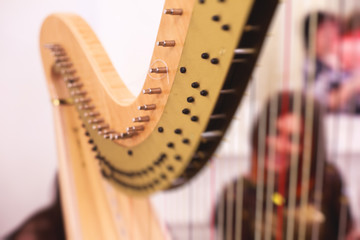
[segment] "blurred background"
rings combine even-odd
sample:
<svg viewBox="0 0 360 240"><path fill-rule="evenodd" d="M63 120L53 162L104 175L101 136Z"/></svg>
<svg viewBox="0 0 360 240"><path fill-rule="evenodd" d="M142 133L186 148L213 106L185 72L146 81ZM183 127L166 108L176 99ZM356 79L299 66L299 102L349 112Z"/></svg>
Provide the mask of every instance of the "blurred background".
<svg viewBox="0 0 360 240"><path fill-rule="evenodd" d="M36 210L50 203L54 196L54 185L57 168L57 158L51 105L45 82L39 50L39 34L42 22L50 14L56 12L71 12L81 15L95 31L113 62L120 75L135 95L139 94L147 72L165 0L142 1L138 0L126 1L104 0L0 0L0 100L2 135L0 146L0 237L17 227L27 217ZM282 81L287 73L290 77L290 89L300 89L303 84L304 52L302 38L302 22L307 12L320 9L333 12L342 16L352 12L360 4L355 0L283 0L280 4L251 83L235 118L230 130L214 158L217 171L217 180L216 191L221 190L221 185L240 173L248 171L249 148L248 141L249 129L256 113L266 98L272 93L282 88ZM360 194L358 182L360 148L356 144L360 139L360 122L357 116L341 115L343 116L327 115L326 120L327 148L333 162L337 165L344 176L357 224L360 224ZM187 187L177 192L156 194L152 199L162 219L167 217L163 214L176 209L170 203L164 204L165 199L177 199L185 196L189 201L184 206L194 198L199 202L190 207L195 211L183 212L168 220L180 224L188 219L191 212L196 222L206 222L211 212L210 203L206 204L207 190L194 192L194 186L202 186L208 183L211 169L207 168Z"/></svg>

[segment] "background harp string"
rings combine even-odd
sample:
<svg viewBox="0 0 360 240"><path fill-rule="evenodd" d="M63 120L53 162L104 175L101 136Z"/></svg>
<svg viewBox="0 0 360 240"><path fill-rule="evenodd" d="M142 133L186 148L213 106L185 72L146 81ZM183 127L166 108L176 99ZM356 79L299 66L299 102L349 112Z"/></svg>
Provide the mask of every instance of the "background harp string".
<svg viewBox="0 0 360 240"><path fill-rule="evenodd" d="M96 1L63 1L52 7L45 1L38 1L28 7L34 11L23 10L15 7L20 1L4 3L1 10L2 16L0 23L2 33L0 62L1 62L3 78L12 81L2 81L3 88L0 105L4 111L13 113L2 116L0 123L8 128L3 129L6 143L2 144L1 153L2 159L7 159L0 173L3 179L0 187L3 193L0 215L8 217L0 219L0 237L18 224L35 209L49 202L49 182L53 179L54 171L46 171L42 169L55 169L55 152L53 144L47 139L53 139L50 115L50 106L44 85L43 76L37 51L37 35L42 19L51 12L61 10L81 13L94 28L108 52L122 58L117 60L111 56L114 65L129 66L128 59L132 56L139 61L146 55L150 56L152 50L145 54L154 44L158 24L154 24L153 30L142 30L123 23L128 21L140 25L152 15L159 17L164 2L144 1L141 9L136 6L121 6L109 1L100 3ZM250 161L249 132L256 115L267 98L282 87L282 74L287 70L290 75L290 90L302 87L304 55L300 26L305 13L315 8L328 9L342 16L346 15L357 5L355 1L347 1L342 6L339 0L297 1L293 0L291 20L286 13L285 6L289 1L280 4L271 30L269 31L267 41L256 71L253 75L253 81L249 86L242 104L237 113L232 127L222 143L222 147L205 170L188 185L179 190L155 194L151 199L169 234L184 239L216 239L215 227L213 217L214 208L224 184L230 182L235 177L248 173L250 169ZM359 133L359 122L357 116L345 115L338 116L330 114L326 116L327 149L331 159L340 170L346 183L354 217L358 227L359 221L359 212L358 163L359 149L357 145ZM135 64L137 68L118 69L125 79L142 79L127 83L128 86L140 86L148 66L149 60L145 60L142 66ZM119 27L129 28L129 38L115 38L112 34L122 32L104 27L112 24L105 23L111 14L118 17L123 14L124 19L117 21ZM291 24L291 57L289 69L284 68L285 41L287 33L284 28L285 23ZM22 147L25 151L18 151L18 136L23 136L24 132L33 137ZM17 26L27 38L19 37L13 28L8 27L9 20L13 20L13 26ZM16 20L19 15L28 16L29 20L25 22ZM105 184L110 200L114 190ZM25 116L33 116L25 122L15 121ZM141 38L146 33L151 35L148 43ZM22 63L22 71L18 71L18 61ZM135 10L139 17L131 18ZM111 205L116 216L116 205ZM141 51L136 50L141 46L145 46ZM134 94L140 91L134 87ZM36 55L38 64L33 60ZM27 201L18 201L18 199L27 199ZM133 45L137 46L127 52ZM136 72L141 75L133 77ZM276 83L269 85L270 80ZM142 9L150 9L140 13ZM29 75L33 76L30 82ZM20 108L22 111L13 111ZM10 104L8 99L13 99Z"/></svg>

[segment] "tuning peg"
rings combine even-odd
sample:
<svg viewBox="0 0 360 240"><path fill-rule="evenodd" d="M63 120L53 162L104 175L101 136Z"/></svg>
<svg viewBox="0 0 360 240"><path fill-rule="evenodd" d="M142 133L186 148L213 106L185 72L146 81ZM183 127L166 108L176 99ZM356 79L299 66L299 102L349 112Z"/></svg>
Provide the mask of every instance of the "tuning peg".
<svg viewBox="0 0 360 240"><path fill-rule="evenodd" d="M149 72L152 73L167 73L168 71L167 67L157 67L155 68L150 68Z"/></svg>
<svg viewBox="0 0 360 240"><path fill-rule="evenodd" d="M70 92L71 96L80 96L85 95L88 93L86 91L82 90L75 90Z"/></svg>
<svg viewBox="0 0 360 240"><path fill-rule="evenodd" d="M103 121L105 120L101 118L99 119L92 119L88 120L88 123L91 124L97 124L105 122Z"/></svg>
<svg viewBox="0 0 360 240"><path fill-rule="evenodd" d="M126 138L130 138L138 134L136 133L138 132L127 132L125 133L121 133L119 136L119 138L123 138L121 139Z"/></svg>
<svg viewBox="0 0 360 240"><path fill-rule="evenodd" d="M143 92L143 94L161 94L162 90L161 92L161 88L147 88L149 89L144 89Z"/></svg>
<svg viewBox="0 0 360 240"><path fill-rule="evenodd" d="M113 130L103 129L105 130L99 131L98 132L99 135L110 134L115 133L115 131Z"/></svg>
<svg viewBox="0 0 360 240"><path fill-rule="evenodd" d="M70 75L76 73L76 70L74 69L61 69L61 73L64 74Z"/></svg>
<svg viewBox="0 0 360 240"><path fill-rule="evenodd" d="M127 132L139 131L143 131L144 130L144 126L142 125L138 125L140 126L135 126L129 127L127 128Z"/></svg>
<svg viewBox="0 0 360 240"><path fill-rule="evenodd" d="M94 105L90 105L87 104L83 105L79 105L78 108L80 110L92 110L96 107Z"/></svg>
<svg viewBox="0 0 360 240"><path fill-rule="evenodd" d="M53 43L50 43L42 45L45 46L43 47L51 50L56 48L60 48L62 47L58 44Z"/></svg>
<svg viewBox="0 0 360 240"><path fill-rule="evenodd" d="M134 118L131 120L134 122L147 122L151 119L150 118L149 116L142 116Z"/></svg>
<svg viewBox="0 0 360 240"><path fill-rule="evenodd" d="M210 118L210 120L222 119L226 119L226 114L214 114L216 115L211 115Z"/></svg>
<svg viewBox="0 0 360 240"><path fill-rule="evenodd" d="M158 46L169 47L174 47L175 45L175 41L173 40L164 40L163 41L159 41L155 44Z"/></svg>
<svg viewBox="0 0 360 240"><path fill-rule="evenodd" d="M173 15L181 15L183 14L183 10L181 9L176 9L172 8L170 9L166 9L164 10L164 14Z"/></svg>
<svg viewBox="0 0 360 240"><path fill-rule="evenodd" d="M55 59L55 63L65 62L69 60L70 59L66 56L59 56L61 57L56 57Z"/></svg>
<svg viewBox="0 0 360 240"><path fill-rule="evenodd" d="M68 83L67 86L69 88L81 88L83 85L83 83Z"/></svg>
<svg viewBox="0 0 360 240"><path fill-rule="evenodd" d="M146 104L148 105L138 106L138 110L152 110L156 109L156 105L154 104Z"/></svg>
<svg viewBox="0 0 360 240"><path fill-rule="evenodd" d="M221 131L210 131L206 132L203 132L201 135L202 138L206 140L209 140L219 138L223 136L223 132Z"/></svg>
<svg viewBox="0 0 360 240"><path fill-rule="evenodd" d="M109 125L107 124L100 125L102 124L98 125L94 125L91 127L95 130L101 131L101 130L109 128Z"/></svg>
<svg viewBox="0 0 360 240"><path fill-rule="evenodd" d="M84 117L96 117L100 115L100 113L98 112L85 112L84 115Z"/></svg>
<svg viewBox="0 0 360 240"><path fill-rule="evenodd" d="M237 48L239 49L235 49L234 52L236 55L247 54L254 54L256 52L255 49L249 48Z"/></svg>
<svg viewBox="0 0 360 240"><path fill-rule="evenodd" d="M58 65L58 66L62 68L68 68L72 66L74 64L70 62L60 62L56 64Z"/></svg>
<svg viewBox="0 0 360 240"><path fill-rule="evenodd" d="M247 25L244 27L244 31L248 31L246 32L253 31L257 31L261 28L259 26L253 25Z"/></svg>
<svg viewBox="0 0 360 240"><path fill-rule="evenodd" d="M224 89L220 91L220 94L235 94L236 92L236 90L234 89Z"/></svg>
<svg viewBox="0 0 360 240"><path fill-rule="evenodd" d="M81 78L77 77L70 77L68 76L64 78L64 82L68 82L71 83L76 82Z"/></svg>
<svg viewBox="0 0 360 240"><path fill-rule="evenodd" d="M89 98L77 98L73 101L75 101L75 103L88 103L92 100Z"/></svg>

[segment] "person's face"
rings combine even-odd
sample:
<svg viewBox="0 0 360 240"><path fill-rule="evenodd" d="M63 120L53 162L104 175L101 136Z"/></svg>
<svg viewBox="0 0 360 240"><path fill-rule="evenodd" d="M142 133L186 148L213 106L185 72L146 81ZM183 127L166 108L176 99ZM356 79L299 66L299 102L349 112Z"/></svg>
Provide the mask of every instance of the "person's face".
<svg viewBox="0 0 360 240"><path fill-rule="evenodd" d="M333 21L324 21L318 28L316 34L316 53L317 57L321 59L324 62L331 66L335 65L337 64L337 60L339 45L340 40L339 27L337 23Z"/></svg>
<svg viewBox="0 0 360 240"><path fill-rule="evenodd" d="M276 122L276 135L268 135L266 138L266 145L267 153L265 159L265 168L276 173L285 173L289 168L291 164L291 157L294 153L298 158L299 161L301 159L302 155L303 148L301 144L303 135L303 125L301 119L298 115L292 113L288 113L279 117Z"/></svg>

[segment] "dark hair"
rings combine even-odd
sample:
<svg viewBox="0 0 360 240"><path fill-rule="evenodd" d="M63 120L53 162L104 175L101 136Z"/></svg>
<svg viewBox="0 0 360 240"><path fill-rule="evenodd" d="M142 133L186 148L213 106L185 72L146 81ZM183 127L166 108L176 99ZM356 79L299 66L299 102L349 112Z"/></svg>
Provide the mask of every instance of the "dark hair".
<svg viewBox="0 0 360 240"><path fill-rule="evenodd" d="M270 113L273 101L277 103L277 107L276 118L288 114L297 114L301 119L303 123L305 123L306 115L309 105L313 105L312 116L312 130L311 159L311 173L315 175L316 163L318 161L324 161L326 158L325 146L325 142L323 134L322 124L322 113L323 109L314 99L307 96L300 92L280 92L267 100L267 101L255 122L252 128L251 137L251 145L252 149L256 151L259 145L259 139L258 141L260 123L261 119L265 119L266 123L265 132L266 136L270 134L270 121L271 113ZM301 105L299 111L296 110L294 106L296 99L299 99Z"/></svg>
<svg viewBox="0 0 360 240"><path fill-rule="evenodd" d="M48 206L37 211L24 221L20 226L5 237L6 240L32 239L41 239L62 240L66 240L64 221L62 211L59 183L56 176L55 185L56 195L54 200L52 204Z"/></svg>
<svg viewBox="0 0 360 240"><path fill-rule="evenodd" d="M338 18L333 14L326 12L322 12L318 11L320 12L315 12L307 14L304 20L303 31L304 43L305 49L309 50L310 41L312 41L312 39L310 39L310 31L311 19L316 17L317 21L316 29L318 29L320 25L324 23L325 22L331 22L339 24L339 30L341 30L340 27L340 22Z"/></svg>
<svg viewBox="0 0 360 240"><path fill-rule="evenodd" d="M351 32L351 31L355 30L359 30L360 28L360 10L358 9L357 9L353 11L346 20L344 28L345 33Z"/></svg>

